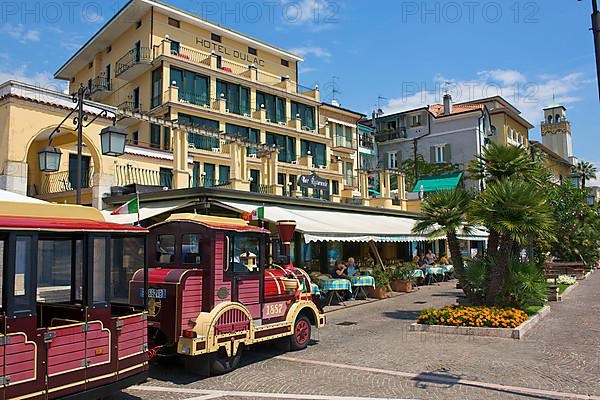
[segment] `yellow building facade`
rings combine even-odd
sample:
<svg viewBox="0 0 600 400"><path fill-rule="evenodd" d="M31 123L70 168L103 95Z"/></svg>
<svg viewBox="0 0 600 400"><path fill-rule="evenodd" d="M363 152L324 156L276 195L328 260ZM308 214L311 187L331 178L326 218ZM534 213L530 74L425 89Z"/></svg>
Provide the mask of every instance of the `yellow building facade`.
<svg viewBox="0 0 600 400"><path fill-rule="evenodd" d="M103 209L102 198L111 194L111 189L133 184L178 189L213 187L277 195L318 198L336 202L354 202L365 193L363 204L368 205L368 189L360 187L358 168L358 121L365 116L338 106L321 103L318 87L307 88L298 84L298 70L301 57L162 3L148 0L136 0L129 3L56 72L56 78L68 81L70 94L84 87L88 96L86 111L92 118L101 113L101 106L110 110L109 116L102 116L84 129L83 203ZM7 141L0 154L3 169L0 178L0 187L58 202L74 202L73 172L77 138L72 126L67 122L53 138L52 144L63 151L60 171L55 173L40 173L37 151L48 144L48 136L74 106L70 96L41 90L16 83L7 83L6 91L27 91L27 96L7 95L2 108L2 140ZM124 155L118 158L101 155L98 135L102 128L112 123L113 113L118 126L126 127L127 143ZM317 189L300 183L308 176L315 176L328 184Z"/></svg>
<svg viewBox="0 0 600 400"><path fill-rule="evenodd" d="M508 146L508 145L529 147L529 130L535 127L521 116L521 111L500 96L496 96L488 98L476 100L465 104L483 104L489 109L492 128L492 135L491 140L497 144Z"/></svg>

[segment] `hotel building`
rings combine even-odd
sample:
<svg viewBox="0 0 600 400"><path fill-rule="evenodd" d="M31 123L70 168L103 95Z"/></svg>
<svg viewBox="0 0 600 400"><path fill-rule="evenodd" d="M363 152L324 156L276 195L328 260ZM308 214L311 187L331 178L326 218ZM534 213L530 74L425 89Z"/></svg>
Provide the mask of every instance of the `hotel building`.
<svg viewBox="0 0 600 400"><path fill-rule="evenodd" d="M103 115L84 131L83 175L84 203L104 209L103 198L123 191L126 186L178 189L212 187L275 195L318 198L334 202L354 201L361 191L359 187L358 122L365 115L336 106L321 103L319 88L299 85L299 68L302 58L294 54L158 1L132 0L121 10L56 72L55 77L67 81L72 95L84 86L89 100L86 112L94 115L93 104L110 108L117 117L116 124L127 129L127 143L124 155L117 158L100 155L97 135L102 127L110 124L112 115ZM74 202L74 170L76 166L76 134L68 124L52 135L53 145L63 150L60 172L40 173L36 163L37 151L47 145L50 132L59 121L41 127L30 126L22 144L25 153L18 161L6 156L2 161L23 171L17 180L7 178L16 191L59 202ZM326 183L317 188L301 184L311 175ZM51 97L68 108L69 97L53 93ZM13 84L5 87L7 92L18 91Z"/></svg>

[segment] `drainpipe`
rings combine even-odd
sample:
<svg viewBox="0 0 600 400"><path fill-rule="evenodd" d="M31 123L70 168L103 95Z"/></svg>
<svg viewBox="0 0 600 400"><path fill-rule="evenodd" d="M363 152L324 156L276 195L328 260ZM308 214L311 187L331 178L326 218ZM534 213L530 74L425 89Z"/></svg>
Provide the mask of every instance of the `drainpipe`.
<svg viewBox="0 0 600 400"><path fill-rule="evenodd" d="M477 157L481 156L482 152L482 141L481 139L482 133L480 130L481 125L485 114L483 110L480 110L481 115L478 119L477 130ZM485 190L484 181L485 180L481 179L480 180L479 184L481 192Z"/></svg>
<svg viewBox="0 0 600 400"><path fill-rule="evenodd" d="M418 153L417 148L418 140L419 140L430 135L431 133L431 114L427 108L428 128L428 132L425 134L420 136L413 139L413 147L414 167L414 171L415 183L417 182L418 178L418 172L417 157Z"/></svg>

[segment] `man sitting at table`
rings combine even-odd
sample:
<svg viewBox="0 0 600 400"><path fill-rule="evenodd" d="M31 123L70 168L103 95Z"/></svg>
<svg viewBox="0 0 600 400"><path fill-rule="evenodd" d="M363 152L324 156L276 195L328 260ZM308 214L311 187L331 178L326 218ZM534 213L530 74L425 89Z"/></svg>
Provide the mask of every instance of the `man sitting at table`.
<svg viewBox="0 0 600 400"><path fill-rule="evenodd" d="M428 265L432 266L434 265L436 260L437 260L437 256L433 253L431 249L428 249L428 250L425 256L425 259Z"/></svg>
<svg viewBox="0 0 600 400"><path fill-rule="evenodd" d="M348 279L348 275L346 273L346 267L343 262L338 262L334 271L333 270L332 278L335 279Z"/></svg>
<svg viewBox="0 0 600 400"><path fill-rule="evenodd" d="M350 257L347 262L346 269L346 274L351 277L359 275L358 274L358 268L355 262L354 258Z"/></svg>

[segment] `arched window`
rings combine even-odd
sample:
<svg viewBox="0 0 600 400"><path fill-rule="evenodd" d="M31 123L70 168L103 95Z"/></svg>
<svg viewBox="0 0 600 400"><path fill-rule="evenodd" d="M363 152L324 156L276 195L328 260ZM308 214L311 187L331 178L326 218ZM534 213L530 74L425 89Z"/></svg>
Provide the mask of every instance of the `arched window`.
<svg viewBox="0 0 600 400"><path fill-rule="evenodd" d="M555 123L559 123L561 121L561 117L558 113L555 117Z"/></svg>
<svg viewBox="0 0 600 400"><path fill-rule="evenodd" d="M548 123L551 124L553 123L553 119L552 115L549 115L548 118Z"/></svg>

